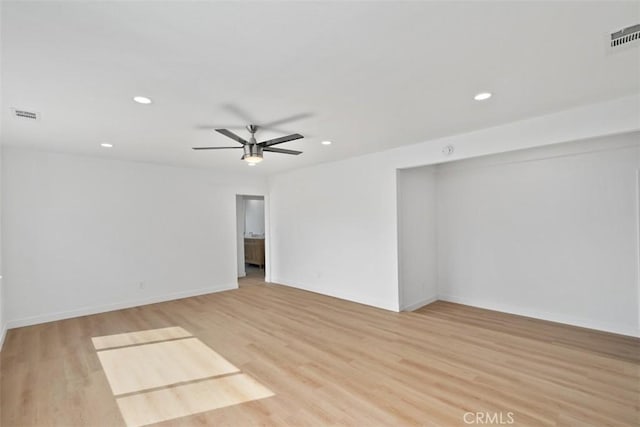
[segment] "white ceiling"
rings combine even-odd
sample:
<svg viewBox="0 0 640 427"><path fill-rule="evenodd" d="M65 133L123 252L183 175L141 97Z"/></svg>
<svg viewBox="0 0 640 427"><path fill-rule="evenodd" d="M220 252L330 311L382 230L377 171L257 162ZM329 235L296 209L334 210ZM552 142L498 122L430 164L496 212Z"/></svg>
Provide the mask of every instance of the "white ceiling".
<svg viewBox="0 0 640 427"><path fill-rule="evenodd" d="M7 145L256 174L276 172L422 141L640 92L640 51L638 47L610 53L606 39L611 31L640 22L640 2L254 2L20 2L2 2L2 142ZM278 147L305 151L299 157L267 153L263 163L251 169L239 160L241 150L194 152L189 147L236 144L207 128L235 126L234 130L246 137L241 127L251 120L261 124L295 116L299 118L279 126L279 131L258 133L259 141L297 131L307 137ZM11 117L11 107L39 111L43 118L37 123ZM472 100L475 92L491 90L495 97L483 103ZM136 104L130 98L141 94L155 100L149 107ZM101 141L115 144L113 149L100 148ZM335 142L330 147L319 145L325 138Z"/></svg>

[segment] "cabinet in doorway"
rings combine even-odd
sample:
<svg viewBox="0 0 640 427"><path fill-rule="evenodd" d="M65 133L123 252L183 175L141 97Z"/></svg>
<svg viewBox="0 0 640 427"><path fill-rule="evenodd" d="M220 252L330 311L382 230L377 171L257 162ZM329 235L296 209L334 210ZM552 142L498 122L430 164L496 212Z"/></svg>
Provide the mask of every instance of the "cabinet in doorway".
<svg viewBox="0 0 640 427"><path fill-rule="evenodd" d="M245 263L256 265L260 267L260 268L264 268L265 262L265 240L256 238L245 238L244 243Z"/></svg>

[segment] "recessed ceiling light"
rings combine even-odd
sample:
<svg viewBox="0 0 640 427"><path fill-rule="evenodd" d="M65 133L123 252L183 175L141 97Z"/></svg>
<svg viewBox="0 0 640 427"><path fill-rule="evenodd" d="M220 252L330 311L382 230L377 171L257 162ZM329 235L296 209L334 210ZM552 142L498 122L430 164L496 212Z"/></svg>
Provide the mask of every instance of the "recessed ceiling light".
<svg viewBox="0 0 640 427"><path fill-rule="evenodd" d="M332 141L324 140L326 141L322 141L321 144L324 145L331 145L332 143Z"/></svg>
<svg viewBox="0 0 640 427"><path fill-rule="evenodd" d="M142 96L136 96L132 99L136 102L142 104L151 104L152 102L153 101L149 98Z"/></svg>
<svg viewBox="0 0 640 427"><path fill-rule="evenodd" d="M101 143L100 145L103 147L108 148L112 148L113 146L112 144L108 143Z"/></svg>
<svg viewBox="0 0 640 427"><path fill-rule="evenodd" d="M486 100L492 97L492 93L488 92L482 92L480 93L479 93L474 96L474 100L481 101Z"/></svg>

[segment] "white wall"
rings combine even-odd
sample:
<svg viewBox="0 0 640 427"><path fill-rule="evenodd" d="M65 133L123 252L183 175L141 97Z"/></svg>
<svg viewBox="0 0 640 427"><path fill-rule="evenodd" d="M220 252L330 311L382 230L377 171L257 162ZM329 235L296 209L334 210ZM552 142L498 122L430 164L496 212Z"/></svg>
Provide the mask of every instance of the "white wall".
<svg viewBox="0 0 640 427"><path fill-rule="evenodd" d="M464 134L438 139L396 149L280 174L270 178L270 210L272 266L271 277L273 281L392 310L399 310L398 287L398 255L396 170L479 156L600 136L640 130L640 96L631 96ZM444 156L441 148L450 144L456 148L452 156Z"/></svg>
<svg viewBox="0 0 640 427"><path fill-rule="evenodd" d="M2 275L3 275L2 248L2 228L0 225L0 352L2 349L3 345L6 334L6 328L5 311L4 307L5 301L4 281ZM1 224L2 210L2 153L0 149L0 222Z"/></svg>
<svg viewBox="0 0 640 427"><path fill-rule="evenodd" d="M4 284L2 276L3 272L2 263L2 231L0 226L0 352L2 349L6 333L6 325L4 305L5 304L4 289ZM1 149L0 151L0 221L1 223L2 209L2 194L1 187L2 189L1 166L2 162ZM0 147L3 143L2 132L2 127L0 123ZM2 97L2 80L0 77L0 100ZM1 16L3 7L0 3L0 22L2 22ZM0 31L0 45L2 45L1 38L2 31ZM0 54L0 70L2 70L1 58Z"/></svg>
<svg viewBox="0 0 640 427"><path fill-rule="evenodd" d="M634 335L638 334L638 210L637 204L638 188L637 172L640 168L640 132L571 144L565 144L457 162L437 167L438 280L440 299L598 329Z"/></svg>
<svg viewBox="0 0 640 427"><path fill-rule="evenodd" d="M249 197L245 197L245 235L264 236L265 232L265 206L264 199L260 199Z"/></svg>
<svg viewBox="0 0 640 427"><path fill-rule="evenodd" d="M272 281L391 310L398 310L397 255L395 188L395 170L384 166L384 162L369 158L368 161L345 161L326 164L273 177L270 182L270 196L271 276Z"/></svg>
<svg viewBox="0 0 640 427"><path fill-rule="evenodd" d="M437 267L436 174L436 166L428 166L416 168L398 170L397 176L398 242L398 278L400 309L411 311L436 300L438 296Z"/></svg>
<svg viewBox="0 0 640 427"><path fill-rule="evenodd" d="M264 194L263 181L234 176L216 176L206 171L5 148L2 159L4 276L6 288L6 317L12 327L128 306L237 287L236 214L236 193Z"/></svg>

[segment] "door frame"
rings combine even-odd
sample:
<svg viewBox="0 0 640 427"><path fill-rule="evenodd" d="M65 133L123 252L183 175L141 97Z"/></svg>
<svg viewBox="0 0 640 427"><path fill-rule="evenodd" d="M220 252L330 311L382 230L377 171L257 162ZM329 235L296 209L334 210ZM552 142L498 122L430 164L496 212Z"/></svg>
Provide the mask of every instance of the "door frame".
<svg viewBox="0 0 640 427"><path fill-rule="evenodd" d="M258 198L262 198L264 201L264 226L265 232L264 236L265 240L265 263L264 267L265 275L265 282L270 283L271 281L271 252L270 248L271 236L270 220L269 197L265 194L257 194L237 193L235 196L236 203L235 214L236 219L235 246L235 266L236 270L239 263L238 254L239 251L238 244L244 241L244 235L240 236L239 235L241 229L244 233L244 226L240 229L238 222L238 208L237 201L240 197L243 201L245 197Z"/></svg>

